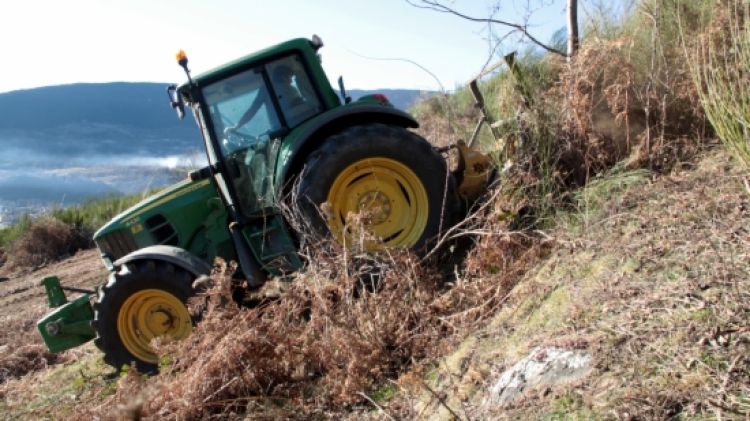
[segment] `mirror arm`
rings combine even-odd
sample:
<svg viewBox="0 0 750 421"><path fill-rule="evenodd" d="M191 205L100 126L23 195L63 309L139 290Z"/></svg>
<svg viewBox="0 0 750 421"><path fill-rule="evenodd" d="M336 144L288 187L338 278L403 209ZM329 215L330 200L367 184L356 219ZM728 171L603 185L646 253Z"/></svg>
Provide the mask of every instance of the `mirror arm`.
<svg viewBox="0 0 750 421"><path fill-rule="evenodd" d="M344 76L339 76L338 80L338 84L340 92L340 94L345 104L349 104L352 100L352 98L351 97L346 95L346 91L344 86L343 77Z"/></svg>

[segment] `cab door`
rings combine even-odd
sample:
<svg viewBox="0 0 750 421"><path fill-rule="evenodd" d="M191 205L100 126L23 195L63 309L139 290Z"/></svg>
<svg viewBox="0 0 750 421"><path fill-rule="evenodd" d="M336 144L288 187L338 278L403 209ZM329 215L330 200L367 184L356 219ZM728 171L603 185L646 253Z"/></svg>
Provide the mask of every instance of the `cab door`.
<svg viewBox="0 0 750 421"><path fill-rule="evenodd" d="M238 74L209 85L202 90L215 141L213 142L210 154L218 163L220 155L225 170L217 175L217 182L224 196L229 199L240 213L246 217L252 217L265 208L273 206L276 194L273 190L273 170L279 142L274 136L281 131L283 126L276 109L263 67L258 67Z"/></svg>

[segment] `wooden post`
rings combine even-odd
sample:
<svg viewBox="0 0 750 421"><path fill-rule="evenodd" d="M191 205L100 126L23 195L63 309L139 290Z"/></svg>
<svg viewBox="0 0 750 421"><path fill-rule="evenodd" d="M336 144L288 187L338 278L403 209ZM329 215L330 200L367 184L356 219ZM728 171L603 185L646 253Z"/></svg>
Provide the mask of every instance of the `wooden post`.
<svg viewBox="0 0 750 421"><path fill-rule="evenodd" d="M576 53L579 47L579 38L577 16L577 0L567 0L567 13L568 35L567 57L569 61Z"/></svg>

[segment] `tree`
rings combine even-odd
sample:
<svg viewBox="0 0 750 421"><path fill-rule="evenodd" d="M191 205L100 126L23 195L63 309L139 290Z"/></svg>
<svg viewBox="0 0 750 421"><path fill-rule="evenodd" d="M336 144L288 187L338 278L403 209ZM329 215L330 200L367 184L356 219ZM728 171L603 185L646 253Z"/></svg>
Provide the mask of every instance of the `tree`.
<svg viewBox="0 0 750 421"><path fill-rule="evenodd" d="M578 0L567 0L567 16L568 36L567 55L569 59L575 55L579 47L579 39L577 19Z"/></svg>
<svg viewBox="0 0 750 421"><path fill-rule="evenodd" d="M528 31L528 22L512 22L494 18L493 13L488 17L482 17L470 16L444 4L438 0L405 0L411 5L416 7L454 15L470 21L485 23L492 25L499 25L510 29L509 33L499 39L503 39L508 35L515 32L520 34L534 44L549 52L569 59L577 52L579 44L577 17L578 0L567 0L567 8L568 44L567 51L562 51L541 41ZM500 0L498 0L493 9L499 11Z"/></svg>

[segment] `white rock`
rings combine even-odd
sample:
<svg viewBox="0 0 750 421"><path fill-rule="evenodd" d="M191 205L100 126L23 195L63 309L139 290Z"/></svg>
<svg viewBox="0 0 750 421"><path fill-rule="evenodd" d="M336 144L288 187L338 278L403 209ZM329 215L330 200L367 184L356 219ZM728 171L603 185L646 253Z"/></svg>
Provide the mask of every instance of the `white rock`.
<svg viewBox="0 0 750 421"><path fill-rule="evenodd" d="M590 373L592 356L587 352L579 350L567 350L555 347L537 347L526 357L504 372L491 388L486 404L508 404L523 395L524 391L544 385L550 386L558 384L568 383L584 377Z"/></svg>

